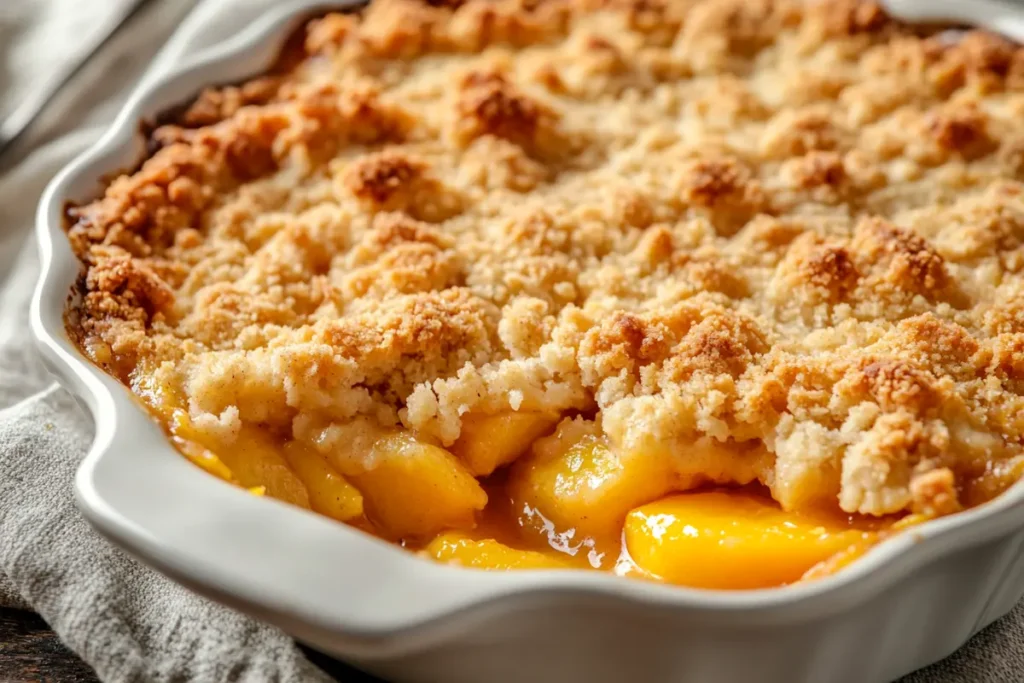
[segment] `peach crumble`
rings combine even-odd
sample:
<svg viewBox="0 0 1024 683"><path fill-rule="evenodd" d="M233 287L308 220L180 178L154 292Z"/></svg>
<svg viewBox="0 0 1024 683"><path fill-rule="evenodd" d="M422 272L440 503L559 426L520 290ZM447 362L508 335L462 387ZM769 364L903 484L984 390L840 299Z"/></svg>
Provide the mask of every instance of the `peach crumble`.
<svg viewBox="0 0 1024 683"><path fill-rule="evenodd" d="M362 12L311 19L277 69L258 80L205 90L183 114L149 132L150 156L139 168L112 181L97 200L69 209L68 236L84 267L78 293L68 312L69 330L89 357L130 386L188 458L224 479L348 523L438 559L479 567L594 567L695 586L742 588L779 585L832 571L888 532L990 500L1020 476L1024 422L1024 49L984 31L900 25L872 2L764 0L375 0Z"/></svg>

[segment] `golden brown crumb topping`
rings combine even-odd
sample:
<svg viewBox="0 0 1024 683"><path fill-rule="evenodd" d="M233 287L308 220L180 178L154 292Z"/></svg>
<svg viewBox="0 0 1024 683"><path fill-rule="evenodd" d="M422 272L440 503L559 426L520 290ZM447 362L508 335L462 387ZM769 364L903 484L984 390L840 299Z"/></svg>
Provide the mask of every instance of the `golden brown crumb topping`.
<svg viewBox="0 0 1024 683"><path fill-rule="evenodd" d="M825 502L865 514L952 512L1006 485L991 480L1021 458L1024 424L1024 48L983 32L907 27L889 19L876 3L847 0L467 0L463 2L376 0L360 14L329 14L306 27L304 57L282 74L204 92L178 122L153 131L154 154L135 172L112 181L101 198L70 211L69 239L86 268L74 331L91 357L125 377L147 374L183 391L195 422L256 423L295 434L360 415L410 428L448 445L459 438L463 415L518 410L601 412L601 427L618 449L671 449L682 460L699 439L714 439L750 456L749 470L788 508Z"/></svg>

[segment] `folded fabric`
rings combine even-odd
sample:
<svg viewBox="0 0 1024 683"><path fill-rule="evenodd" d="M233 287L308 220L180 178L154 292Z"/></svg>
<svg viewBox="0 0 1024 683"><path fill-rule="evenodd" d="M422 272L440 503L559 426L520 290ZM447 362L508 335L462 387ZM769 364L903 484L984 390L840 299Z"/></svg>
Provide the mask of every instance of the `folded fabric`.
<svg viewBox="0 0 1024 683"><path fill-rule="evenodd" d="M242 681L260 683L275 681L324 681L331 680L305 659L291 639L276 629L200 597L139 564L92 531L73 505L72 478L92 429L68 392L53 386L2 412L0 423L0 572L25 601L41 614L67 644L108 681Z"/></svg>
<svg viewBox="0 0 1024 683"><path fill-rule="evenodd" d="M108 120L152 59L144 78L153 78L168 67L234 33L275 2L271 0L207 0L201 3L159 54L153 54L193 2L163 0L148 7L85 74L73 93L63 99L34 133L36 143L51 139L0 181L0 605L29 607L39 612L69 646L90 664L104 681L325 681L329 678L307 660L291 639L276 629L197 596L132 559L96 534L73 506L73 474L92 437L91 423L67 392L55 386L38 361L28 331L28 301L38 270L34 244L28 238L36 200L50 176L100 134L88 124ZM51 45L64 43L89 23L71 21L76 8L93 14L97 4L73 0L5 0L0 6L0 37L14 44L14 80L0 81L0 101L10 101L53 67ZM979 683L1022 680L1024 668L1024 606L982 633L950 659L905 678L902 683ZM31 22L17 41L5 33L19 22ZM127 0L102 3L110 13Z"/></svg>
<svg viewBox="0 0 1024 683"><path fill-rule="evenodd" d="M62 165L98 137L101 129L90 128L56 138L0 179L0 274L0 356L0 605L30 608L40 613L66 644L94 668L104 681L197 681L298 682L331 680L306 659L292 640L277 629L202 598L138 563L95 533L75 508L72 488L75 470L93 436L91 423L68 393L55 385L39 362L27 328L28 301L39 270L35 246L28 238L36 202L45 184ZM192 3L166 0L151 5L97 60L71 95L54 104L65 118L32 131L41 140L71 126L108 120ZM4 19L37 21L11 49L17 77L9 88L12 93L54 68L52 44L60 45L89 24L71 20L85 8L98 21L124 0L102 4L55 0L37 4L30 0L7 0L0 9ZM230 35L275 2L271 0L211 0L200 5L155 60L146 77L151 77L195 52Z"/></svg>

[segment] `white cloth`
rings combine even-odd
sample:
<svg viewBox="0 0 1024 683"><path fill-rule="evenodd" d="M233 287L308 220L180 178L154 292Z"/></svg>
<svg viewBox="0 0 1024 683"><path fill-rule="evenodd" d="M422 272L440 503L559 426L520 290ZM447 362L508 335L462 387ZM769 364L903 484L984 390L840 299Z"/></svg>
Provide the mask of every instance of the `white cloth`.
<svg viewBox="0 0 1024 683"><path fill-rule="evenodd" d="M253 683L326 681L331 680L307 660L292 640L278 630L201 598L136 562L94 533L73 505L72 476L92 436L92 426L69 395L52 383L36 358L27 323L28 300L37 272L36 250L29 236L35 204L45 184L59 168L100 134L96 125L109 120L149 63L148 77L196 50L225 38L272 4L274 0L209 0L197 8L154 61L154 55L195 2L163 0L146 8L102 53L32 133L33 154L0 179L0 605L36 609L64 641L107 681L244 681ZM52 73L63 48L83 44L86 32L108 21L126 0L0 0L0 101L7 112L27 90Z"/></svg>
<svg viewBox="0 0 1024 683"><path fill-rule="evenodd" d="M33 133L35 149L15 170L0 178L0 605L27 606L39 612L69 646L95 668L104 681L227 681L278 682L327 680L281 632L198 597L129 558L95 534L74 508L71 489L74 470L92 436L90 423L67 393L53 384L37 360L28 332L27 307L37 270L36 249L28 237L37 197L57 169L99 134L93 125L109 120L148 63L148 78L177 60L229 35L275 0L205 0L154 60L154 53L195 0L161 0L133 20ZM0 112L52 70L59 49L77 44L99 12L111 12L127 0L0 0L0 68ZM1019 607L1012 615L986 630L948 660L904 679L903 683L992 683L1024 680L1024 608Z"/></svg>

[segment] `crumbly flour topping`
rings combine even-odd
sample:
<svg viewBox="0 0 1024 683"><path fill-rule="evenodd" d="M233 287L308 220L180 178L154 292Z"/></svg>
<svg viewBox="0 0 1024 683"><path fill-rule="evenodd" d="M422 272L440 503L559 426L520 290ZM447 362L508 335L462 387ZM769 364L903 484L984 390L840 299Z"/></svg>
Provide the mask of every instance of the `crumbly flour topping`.
<svg viewBox="0 0 1024 683"><path fill-rule="evenodd" d="M704 481L760 480L786 508L826 503L859 513L949 512L992 496L1016 476L1024 424L1024 49L985 32L900 26L872 2L760 0L376 0L360 14L332 14L312 21L280 69L245 84L208 90L174 123L151 132L152 153L139 169L113 180L98 200L69 210L69 237L84 265L80 298L69 310L69 327L91 358L131 383L144 376L183 391L196 424L228 431L247 421L297 439L362 414L452 444L465 414L540 409L599 415L602 430L619 448L670 448L685 460L692 444L714 441L721 458L702 461Z"/></svg>

